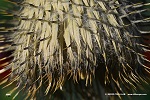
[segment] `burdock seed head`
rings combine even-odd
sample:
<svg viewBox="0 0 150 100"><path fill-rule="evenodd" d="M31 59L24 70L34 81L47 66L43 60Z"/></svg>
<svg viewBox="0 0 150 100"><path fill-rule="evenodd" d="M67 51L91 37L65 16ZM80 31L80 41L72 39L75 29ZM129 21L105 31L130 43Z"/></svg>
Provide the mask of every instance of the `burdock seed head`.
<svg viewBox="0 0 150 100"><path fill-rule="evenodd" d="M76 100L85 99L105 99L102 95L106 92L125 93L132 92L141 87L142 82L146 82L148 72L149 74L149 68L143 64L148 61L141 53L148 49L147 46L143 44L141 35L150 33L149 31L141 30L140 25L149 22L149 18L144 18L141 13L149 10L147 9L142 9L142 7L149 4L138 3L134 4L128 0L19 0L10 0L15 6L15 10L7 10L5 12L14 16L14 26L5 29L11 29L11 33L7 34L12 42L10 46L5 50L12 50L13 59L10 64L3 69L4 70L11 68L11 75L2 82L9 81L8 86L14 83L18 84L12 91L18 91L15 96L19 94L20 91L25 91L27 98L39 98L46 95L53 98L62 99L62 98L71 100L74 96ZM59 91L60 88L63 91Z"/></svg>

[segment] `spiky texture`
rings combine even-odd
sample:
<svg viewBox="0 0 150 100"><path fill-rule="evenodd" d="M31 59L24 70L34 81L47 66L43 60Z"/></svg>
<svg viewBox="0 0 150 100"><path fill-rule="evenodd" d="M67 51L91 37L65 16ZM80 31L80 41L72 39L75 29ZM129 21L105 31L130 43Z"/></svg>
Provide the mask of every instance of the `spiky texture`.
<svg viewBox="0 0 150 100"><path fill-rule="evenodd" d="M125 0L22 0L21 2L17 2L17 0L12 0L19 8L19 10L11 12L18 24L14 27L13 34L11 34L11 39L13 43L8 50L14 50L13 54L14 58L12 62L5 68L11 68L12 71L9 79L10 83L8 86L17 81L17 87L15 87L13 91L18 89L23 90L27 90L27 98L34 98L40 96L37 94L45 95L59 99L53 92L59 92L59 88L63 89L58 94L64 95L59 98L66 98L68 94L72 98L81 99L94 98L98 99L100 98L105 99L101 95L106 92L125 92L134 91L141 86L141 81L146 83L147 75L147 71L149 74L149 68L143 64L147 61L142 54L145 46L142 42L141 34L145 33L149 34L149 31L142 31L138 25L149 21L149 18L142 17L141 13L147 11L147 9L141 9L141 7L149 4L144 4L140 3L134 4ZM81 96L83 92L84 96ZM7 81L8 79L3 80Z"/></svg>
<svg viewBox="0 0 150 100"><path fill-rule="evenodd" d="M7 49L7 48L11 46L12 41L11 41L9 36L8 36L11 32L13 30L12 27L14 27L14 23L12 21L11 23L13 15L12 14L8 14L6 11L7 7L5 8L6 7L1 7L1 0L0 3L0 70L1 68L0 73L2 73L9 69L8 67L5 66L8 65L10 60L12 59L12 56L10 56L12 53L12 51L5 50ZM2 68L6 67L5 69Z"/></svg>

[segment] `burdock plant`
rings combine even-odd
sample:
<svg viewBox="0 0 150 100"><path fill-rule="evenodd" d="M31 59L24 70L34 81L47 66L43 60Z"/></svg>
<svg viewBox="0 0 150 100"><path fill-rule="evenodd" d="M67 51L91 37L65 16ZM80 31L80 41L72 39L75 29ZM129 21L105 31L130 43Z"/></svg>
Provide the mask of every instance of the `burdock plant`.
<svg viewBox="0 0 150 100"><path fill-rule="evenodd" d="M148 83L149 68L144 63L149 62L142 53L149 48L143 43L142 34L147 35L150 31L143 31L140 26L150 21L150 18L146 18L142 16L142 13L150 10L142 7L149 5L149 3L145 4L141 3L133 3L129 0L9 0L15 7L12 9L1 11L8 15L12 15L14 18L10 21L5 21L2 25L7 23L12 25L10 27L6 27L0 32L4 42L11 41L10 46L4 47L5 48L3 52L11 51L11 55L7 56L13 58L9 65L0 70L1 73L11 68L11 72L8 77L5 77L1 84L9 82L5 87L7 87L15 83L16 87L8 93L11 94L16 91L14 98L22 91L25 93L25 99L32 99L47 100L51 99L70 100L82 100L80 99L90 100L109 99L109 96L105 95L105 93L117 93L120 98L122 97L118 93L133 93L140 88L143 89L143 83ZM2 34L4 30L8 34Z"/></svg>

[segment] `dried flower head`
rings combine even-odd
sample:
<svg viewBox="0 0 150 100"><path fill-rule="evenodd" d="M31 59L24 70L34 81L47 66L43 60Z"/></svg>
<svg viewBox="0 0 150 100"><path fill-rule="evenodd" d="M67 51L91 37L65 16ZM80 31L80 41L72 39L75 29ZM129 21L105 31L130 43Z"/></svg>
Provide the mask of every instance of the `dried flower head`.
<svg viewBox="0 0 150 100"><path fill-rule="evenodd" d="M134 91L141 86L141 81L146 83L147 75L146 73L149 73L149 68L143 64L149 61L141 54L145 50L148 48L142 42L141 34L149 34L149 31L142 31L140 28L140 24L145 23L150 21L149 18L144 18L141 13L147 11L147 9L141 9L142 6L149 5L140 3L134 4L125 0L19 0L9 0L17 6L17 10L9 10L5 12L14 15L14 26L8 28L6 29L11 29L10 34L7 35L11 37L8 39L12 41L12 45L5 50L13 50L12 54L13 58L12 62L6 67L3 69L4 71L10 68L12 72L9 77L5 79L2 83L7 81L11 82L7 86L17 82L17 86L12 91L19 90L15 96L22 90L26 90L27 98L34 98L38 99L38 96L45 95L59 99L60 98L52 94L55 92L58 93L59 89L61 89L62 98L67 98L67 95L72 95L71 99L75 93L75 99L100 98L105 99L100 95L103 95L104 91L108 92L113 91L119 93L123 92ZM83 92L85 96L82 95Z"/></svg>

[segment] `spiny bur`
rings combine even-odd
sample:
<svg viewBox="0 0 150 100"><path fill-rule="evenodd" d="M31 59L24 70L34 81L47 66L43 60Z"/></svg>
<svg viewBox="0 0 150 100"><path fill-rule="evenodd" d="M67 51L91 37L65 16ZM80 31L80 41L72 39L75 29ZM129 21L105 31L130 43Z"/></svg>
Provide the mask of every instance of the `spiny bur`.
<svg viewBox="0 0 150 100"><path fill-rule="evenodd" d="M100 99L105 100L110 98L104 93L117 93L120 98L122 97L118 93L133 93L139 88L143 89L142 83L148 83L149 68L144 64L149 62L142 53L149 50L147 45L143 44L143 40L142 35L146 35L150 33L150 31L145 31L139 26L149 22L150 18L145 18L142 13L150 11L147 8L143 9L142 8L149 5L150 3L145 4L143 3L133 3L129 0L6 0L14 5L14 9L1 10L1 14L10 15L14 17L10 21L6 20L1 22L0 25L5 27L0 27L0 39L5 43L9 41L9 46L2 46L4 49L0 52L7 52L12 51L8 57L13 57L7 66L0 70L1 73L11 69L9 76L4 78L1 84L9 82L5 87L10 86L15 83L16 87L8 93L13 94L11 93L17 91L13 99L22 91L25 92L26 99L32 99L47 100L52 99L75 100L79 100L83 99L88 100L98 100ZM10 24L8 28L6 24ZM5 31L8 34L4 34Z"/></svg>

